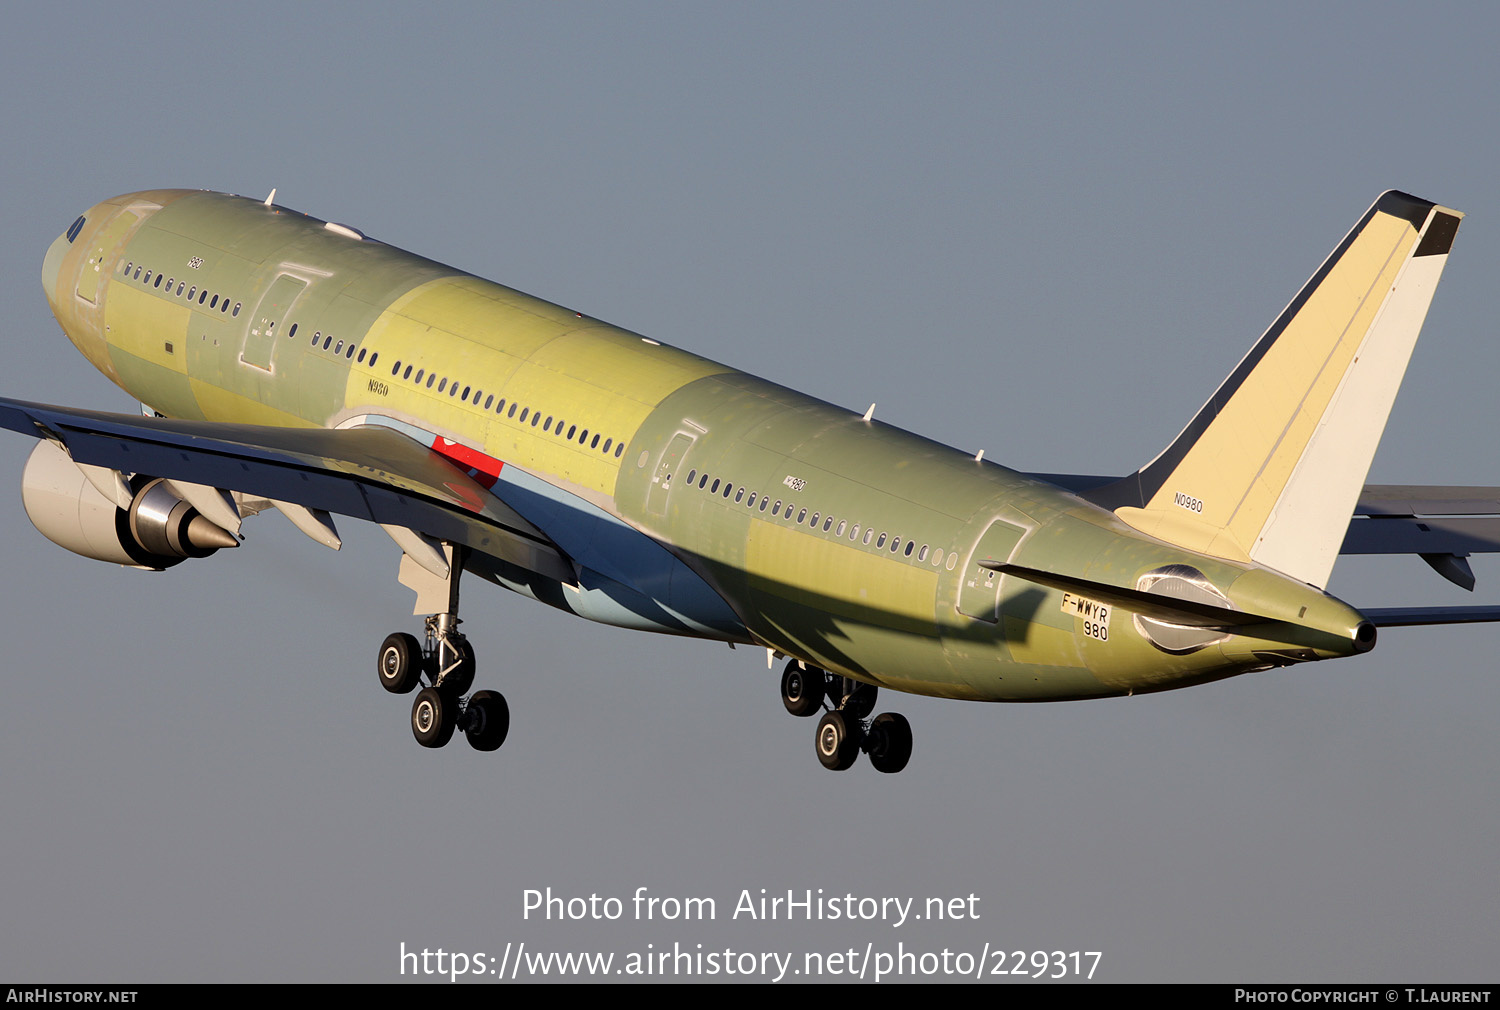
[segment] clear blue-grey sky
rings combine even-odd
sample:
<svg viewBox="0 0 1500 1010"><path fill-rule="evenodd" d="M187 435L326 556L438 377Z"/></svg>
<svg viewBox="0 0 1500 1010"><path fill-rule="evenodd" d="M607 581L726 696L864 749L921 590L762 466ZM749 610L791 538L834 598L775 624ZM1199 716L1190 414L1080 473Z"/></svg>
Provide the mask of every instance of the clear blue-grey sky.
<svg viewBox="0 0 1500 1010"><path fill-rule="evenodd" d="M1376 482L1498 483L1495 303L1500 264L1495 41L1500 18L1490 5L1098 5L890 4L152 5L20 6L0 36L3 336L0 394L96 408L134 407L69 346L48 311L38 278L47 243L97 199L158 185L224 189L278 201L808 392L1024 469L1106 473L1133 470L1167 442L1381 190L1397 186L1468 213L1373 469ZM275 515L248 522L245 547L159 575L125 571L63 553L30 528L15 492L0 507L7 695L0 711L0 981L400 980L399 949L656 951L677 941L718 950L1102 950L1097 978L1113 981L1473 981L1492 978L1500 915L1496 628L1388 630L1372 655L1150 697L1046 706L991 706L885 695L914 725L915 755L902 776L818 768L810 724L785 715L762 653L601 628L472 584L463 605L485 686L505 690L516 722L502 752L421 751L407 729L407 703L378 689L373 657L388 631L418 629L385 534L346 522L341 553L315 546ZM759 923L729 919L736 895L761 888L918 899L978 895L978 921ZM1412 559L1339 563L1331 589L1357 606L1500 600L1500 559L1478 558L1472 599ZM525 888L569 895L715 897L713 923L545 922L522 918ZM4 437L0 466L16 488L30 441Z"/></svg>

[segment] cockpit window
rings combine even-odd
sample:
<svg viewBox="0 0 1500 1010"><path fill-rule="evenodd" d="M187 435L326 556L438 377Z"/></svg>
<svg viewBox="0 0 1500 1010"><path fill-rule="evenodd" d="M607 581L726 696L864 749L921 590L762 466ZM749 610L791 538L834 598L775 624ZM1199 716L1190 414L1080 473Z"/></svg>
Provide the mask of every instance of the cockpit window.
<svg viewBox="0 0 1500 1010"><path fill-rule="evenodd" d="M85 216L80 215L70 226L66 232L66 236L70 244L75 240L85 223Z"/></svg>

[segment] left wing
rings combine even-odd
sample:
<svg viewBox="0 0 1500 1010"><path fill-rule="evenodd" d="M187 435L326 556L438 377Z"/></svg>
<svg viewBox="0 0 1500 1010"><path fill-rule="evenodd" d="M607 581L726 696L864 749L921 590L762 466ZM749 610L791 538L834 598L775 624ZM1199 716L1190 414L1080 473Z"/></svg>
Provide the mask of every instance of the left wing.
<svg viewBox="0 0 1500 1010"><path fill-rule="evenodd" d="M75 463L211 486L419 532L435 539L457 543L567 584L577 580L572 562L551 538L442 455L391 428L300 429L165 419L72 409L0 398L0 427L53 441L65 448Z"/></svg>
<svg viewBox="0 0 1500 1010"><path fill-rule="evenodd" d="M239 519L220 490L262 500L281 509L304 533L332 547L339 543L324 512L378 522L416 564L441 581L451 574L442 543L459 545L512 567L484 564L469 569L492 581L510 580L515 570L543 577L543 593L554 603L549 586L569 588L565 609L604 623L734 641L751 641L737 614L713 586L663 544L591 502L477 450L391 419L371 416L358 426L337 429L280 427L166 419L81 410L0 398L0 427L56 443L112 506L134 517L142 501L121 475L140 475L169 480L171 492L221 528L218 540L194 541L195 547L225 546ZM116 537L119 519L93 515L84 536ZM102 560L129 562L60 540L42 532L69 549ZM63 508L80 514L88 509L69 492L62 497Z"/></svg>

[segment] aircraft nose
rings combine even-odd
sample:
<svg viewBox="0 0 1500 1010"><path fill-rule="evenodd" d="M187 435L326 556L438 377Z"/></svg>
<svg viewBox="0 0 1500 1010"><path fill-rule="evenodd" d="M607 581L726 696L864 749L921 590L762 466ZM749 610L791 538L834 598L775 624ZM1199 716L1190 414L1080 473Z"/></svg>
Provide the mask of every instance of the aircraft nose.
<svg viewBox="0 0 1500 1010"><path fill-rule="evenodd" d="M55 306L57 302L57 284L63 259L71 244L65 234L57 237L49 248L44 259L42 271L42 283L49 303Z"/></svg>
<svg viewBox="0 0 1500 1010"><path fill-rule="evenodd" d="M86 223L89 215L83 214L77 217L65 232L57 237L49 248L44 260L42 274L42 283L50 304L55 308L57 304L57 288L64 258L72 244L78 238Z"/></svg>

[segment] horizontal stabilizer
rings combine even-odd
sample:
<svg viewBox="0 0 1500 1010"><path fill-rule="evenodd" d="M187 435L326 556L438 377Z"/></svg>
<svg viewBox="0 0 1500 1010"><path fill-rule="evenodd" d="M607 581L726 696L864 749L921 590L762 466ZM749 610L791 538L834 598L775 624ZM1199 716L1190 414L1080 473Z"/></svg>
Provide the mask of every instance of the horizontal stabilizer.
<svg viewBox="0 0 1500 1010"><path fill-rule="evenodd" d="M1211 630L1258 639L1324 646L1335 640L1342 646L1352 644L1356 652L1367 652L1375 643L1375 629L1370 622L1360 622L1349 638L1301 624L1193 600L1171 597L1144 590L1131 589L995 561L980 561L978 566L1054 589L1069 592L1131 612L1147 619L1177 626Z"/></svg>
<svg viewBox="0 0 1500 1010"><path fill-rule="evenodd" d="M1476 578L1466 559L1470 554L1500 552L1500 488L1487 486L1367 485L1363 490L1340 549L1341 554L1387 555L1392 554L1416 554L1446 579L1467 590L1473 590Z"/></svg>
<svg viewBox="0 0 1500 1010"><path fill-rule="evenodd" d="M1429 518L1425 517L1379 517L1354 520L1350 523L1340 550L1340 554L1450 554L1489 553L1500 552L1500 517Z"/></svg>
<svg viewBox="0 0 1500 1010"><path fill-rule="evenodd" d="M980 561L978 566L1054 589L1071 592L1139 614L1144 617L1183 626L1219 630L1227 632L1253 625L1277 624L1284 623L1275 619L1194 601L1168 597L1157 593L1120 587L995 561Z"/></svg>
<svg viewBox="0 0 1500 1010"><path fill-rule="evenodd" d="M1356 515L1370 516L1465 515L1500 515L1500 487L1484 486L1407 485L1365 485L1354 511Z"/></svg>
<svg viewBox="0 0 1500 1010"><path fill-rule="evenodd" d="M1378 627L1392 627L1492 622L1500 621L1500 606L1460 606L1452 607L1374 608L1365 609L1361 611L1370 622Z"/></svg>

